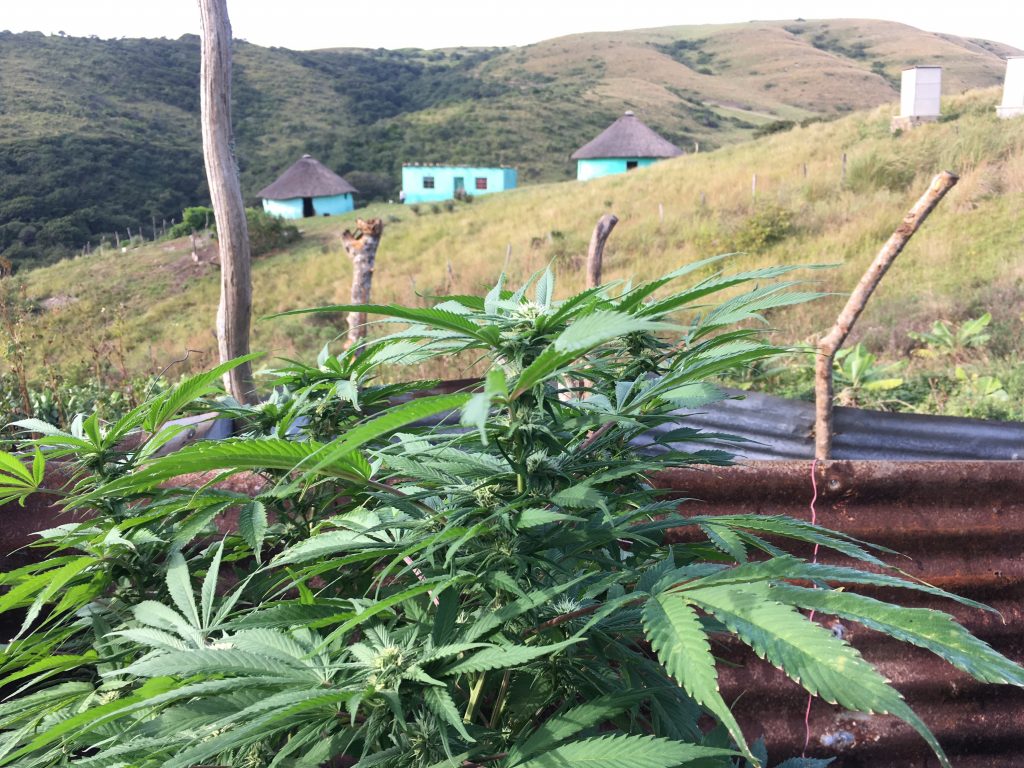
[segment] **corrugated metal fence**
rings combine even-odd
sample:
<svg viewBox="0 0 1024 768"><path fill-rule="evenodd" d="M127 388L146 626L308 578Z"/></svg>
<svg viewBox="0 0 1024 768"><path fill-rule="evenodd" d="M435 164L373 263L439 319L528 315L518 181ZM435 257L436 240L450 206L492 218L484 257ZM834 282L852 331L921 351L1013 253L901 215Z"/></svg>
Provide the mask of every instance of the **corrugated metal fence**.
<svg viewBox="0 0 1024 768"><path fill-rule="evenodd" d="M907 605L937 608L953 614L968 629L1017 662L1024 662L1024 462L880 462L840 461L816 465L818 523L900 552L903 556L889 560L912 576L997 608L999 616L903 590L891 594L871 593ZM980 684L924 650L896 642L856 625L843 626L821 615L817 620L841 633L889 678L937 735L957 768L1008 768L1024 765L1024 689ZM812 461L753 462L744 466L682 470L661 474L657 483L690 500L682 505L684 514L778 513L809 520ZM736 645L725 643L714 649L721 657L742 665L723 669L723 690L751 739L764 734L771 753L782 757L800 754L804 746L806 693L774 668ZM811 708L809 756L838 757L832 768L929 768L939 765L929 749L909 727L890 717L853 715L817 700ZM844 558L822 551L818 561L842 564ZM697 535L689 529L677 530L678 540Z"/></svg>

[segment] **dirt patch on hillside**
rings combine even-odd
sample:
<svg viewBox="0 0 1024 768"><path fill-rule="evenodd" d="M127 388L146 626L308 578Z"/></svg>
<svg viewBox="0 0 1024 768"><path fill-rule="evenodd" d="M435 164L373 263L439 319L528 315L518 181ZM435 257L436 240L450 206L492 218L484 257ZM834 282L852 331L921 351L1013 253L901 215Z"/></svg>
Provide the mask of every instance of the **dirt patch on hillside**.
<svg viewBox="0 0 1024 768"><path fill-rule="evenodd" d="M39 305L42 310L48 312L58 311L67 307L79 301L78 297L72 296L68 294L59 294L46 298L39 301Z"/></svg>

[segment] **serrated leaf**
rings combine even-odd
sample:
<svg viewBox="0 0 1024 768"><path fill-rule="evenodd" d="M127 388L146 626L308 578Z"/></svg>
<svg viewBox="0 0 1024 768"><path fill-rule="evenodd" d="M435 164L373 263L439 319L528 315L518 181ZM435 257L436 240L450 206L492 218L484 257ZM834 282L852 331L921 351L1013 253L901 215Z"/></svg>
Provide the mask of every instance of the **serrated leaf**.
<svg viewBox="0 0 1024 768"><path fill-rule="evenodd" d="M183 678L198 674L225 674L261 676L271 675L290 678L296 681L319 681L315 671L297 661L287 662L282 659L230 648L222 649L203 649L169 652L137 661L123 668L113 670L107 675L116 676L131 675L150 678L168 676Z"/></svg>
<svg viewBox="0 0 1024 768"><path fill-rule="evenodd" d="M548 509L540 508L528 508L521 512L516 522L516 528L525 529L555 522L585 522L585 518L567 514Z"/></svg>
<svg viewBox="0 0 1024 768"><path fill-rule="evenodd" d="M261 562L261 552L268 526L268 520L265 506L260 500L255 500L243 505L239 513L238 524L239 533L255 554L257 562Z"/></svg>
<svg viewBox="0 0 1024 768"><path fill-rule="evenodd" d="M356 450L371 441L413 423L434 415L462 407L472 396L467 393L460 394L446 394L421 397L390 409L368 421L347 431L336 440L326 445L311 467L302 466L307 471L317 473L354 454Z"/></svg>
<svg viewBox="0 0 1024 768"><path fill-rule="evenodd" d="M470 743L475 741L466 730L460 714L452 698L447 689L434 686L427 686L423 692L424 702L428 708L436 714L443 721L449 724L465 742Z"/></svg>
<svg viewBox="0 0 1024 768"><path fill-rule="evenodd" d="M494 646L481 650L450 666L443 671L445 675L454 675L481 672L493 669L508 669L558 652L580 641L582 639L572 639L544 646Z"/></svg>
<svg viewBox="0 0 1024 768"><path fill-rule="evenodd" d="M201 590L201 603L202 625L205 629L210 627L216 595L217 582L224 548L224 540L222 540L216 550L203 582Z"/></svg>
<svg viewBox="0 0 1024 768"><path fill-rule="evenodd" d="M690 697L713 714L727 729L735 742L748 758L752 758L741 729L720 693L716 665L706 633L695 610L681 598L668 594L660 594L647 601L643 611L643 625L645 634L651 646L668 673L680 684Z"/></svg>
<svg viewBox="0 0 1024 768"><path fill-rule="evenodd" d="M509 761L513 765L521 759L530 757L541 751L552 747L586 729L594 727L633 706L649 696L644 690L597 697L589 701L548 718L524 741L516 745L510 750Z"/></svg>
<svg viewBox="0 0 1024 768"><path fill-rule="evenodd" d="M179 550L172 553L168 559L168 564L165 579L169 594L180 612L189 620L193 627L198 628L202 626L194 595L187 563Z"/></svg>
<svg viewBox="0 0 1024 768"><path fill-rule="evenodd" d="M610 341L636 332L664 330L679 330L679 326L672 324L640 319L620 312L598 310L577 320L554 339L520 375L515 384L515 390L510 397L514 400L536 385L558 373L561 368L591 350Z"/></svg>
<svg viewBox="0 0 1024 768"><path fill-rule="evenodd" d="M794 608L772 600L769 585L746 584L708 587L686 591L686 598L717 618L758 654L780 669L814 695L854 711L891 714L907 722L929 743L942 765L948 768L949 762L932 733L877 671L861 657L858 651L835 637L831 632L808 620Z"/></svg>
<svg viewBox="0 0 1024 768"><path fill-rule="evenodd" d="M1024 687L1024 669L974 636L947 614L929 609L903 607L852 593L832 590L810 589L788 585L777 585L770 590L772 597L784 603L853 621L872 629L929 650L979 680L991 683L1010 684Z"/></svg>
<svg viewBox="0 0 1024 768"><path fill-rule="evenodd" d="M571 766L578 768L675 768L700 759L735 755L734 751L688 744L650 736L616 735L578 741L563 745L523 762L515 764L512 768L564 768Z"/></svg>

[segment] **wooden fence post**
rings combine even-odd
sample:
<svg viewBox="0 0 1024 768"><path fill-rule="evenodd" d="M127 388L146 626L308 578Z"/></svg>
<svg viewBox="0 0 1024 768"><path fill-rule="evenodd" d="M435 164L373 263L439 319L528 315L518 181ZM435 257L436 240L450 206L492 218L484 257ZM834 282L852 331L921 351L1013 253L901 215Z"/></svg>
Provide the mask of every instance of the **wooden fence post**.
<svg viewBox="0 0 1024 768"><path fill-rule="evenodd" d="M381 219L375 218L368 221L361 219L356 220L357 232L354 234L346 230L341 234L342 243L353 265L351 304L368 304L370 300L376 253L384 226ZM351 348L366 336L367 312L349 312L347 319L349 329L344 348Z"/></svg>
<svg viewBox="0 0 1024 768"><path fill-rule="evenodd" d="M221 270L221 291L216 323L219 354L222 362L248 354L252 298L251 271L251 252L244 206L233 149L231 121L231 30L225 0L199 0L201 23L201 57L200 100L204 159L209 189L217 225ZM225 386L237 401L251 404L258 401L250 363L245 362L224 375Z"/></svg>
<svg viewBox="0 0 1024 768"><path fill-rule="evenodd" d="M601 284L601 278L604 248L607 240L619 220L614 214L605 214L598 221L591 238L588 250L587 269L587 288L595 287Z"/></svg>
<svg viewBox="0 0 1024 768"><path fill-rule="evenodd" d="M958 177L950 172L945 171L935 176L926 192L906 215L875 258L854 289L832 328L818 343L815 365L815 458L824 461L830 458L833 436L833 389L832 368L835 355L847 338L852 328L881 279L913 235L944 196L958 182Z"/></svg>

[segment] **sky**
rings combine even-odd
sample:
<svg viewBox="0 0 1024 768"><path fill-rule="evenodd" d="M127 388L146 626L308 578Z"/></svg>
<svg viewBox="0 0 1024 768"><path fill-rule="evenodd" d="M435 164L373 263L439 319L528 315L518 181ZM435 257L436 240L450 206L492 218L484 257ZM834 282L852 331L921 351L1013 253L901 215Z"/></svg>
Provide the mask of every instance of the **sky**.
<svg viewBox="0 0 1024 768"><path fill-rule="evenodd" d="M991 39L1024 49L1024 5L1018 0L973 0L969 3L909 0L726 0L716 3L670 0L591 0L587 2L559 2L555 0L382 0L355 3L342 0L227 0L234 36L259 45L303 49L335 47L431 48L465 46L518 46L577 32L608 31L664 26L784 19L871 18L903 22L924 30ZM197 1L189 0L1 0L0 29L101 37L176 37L199 32Z"/></svg>

